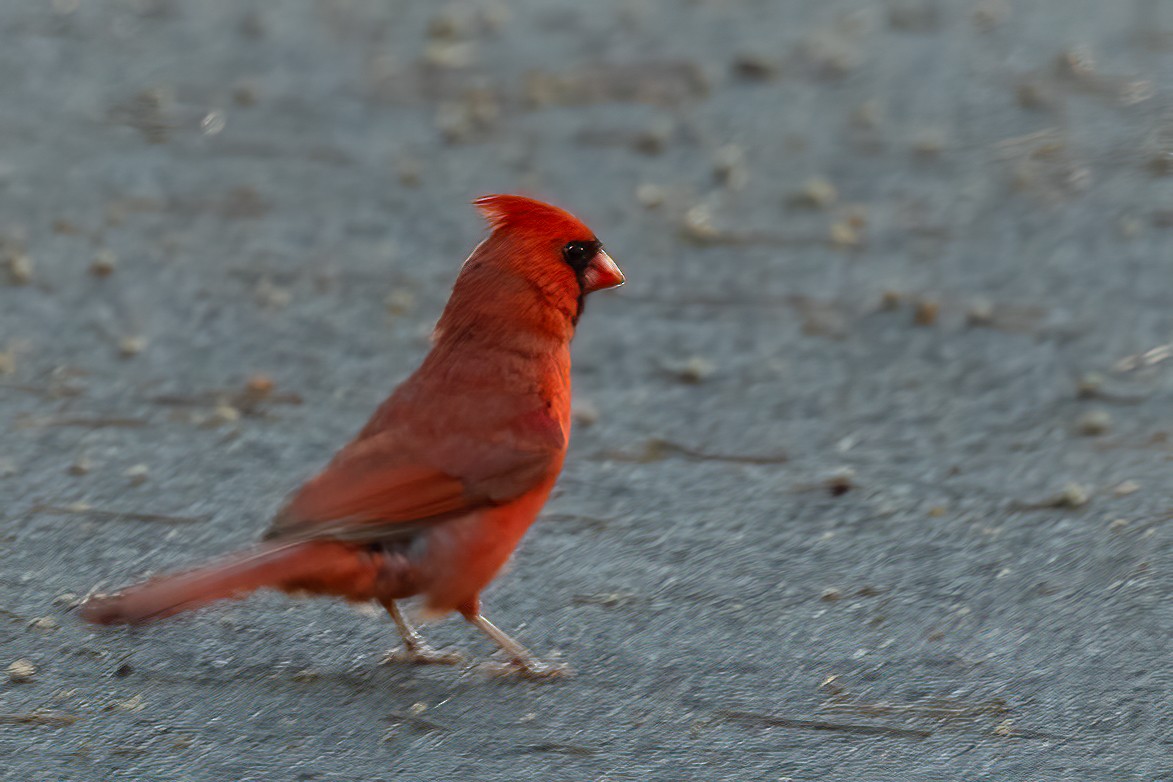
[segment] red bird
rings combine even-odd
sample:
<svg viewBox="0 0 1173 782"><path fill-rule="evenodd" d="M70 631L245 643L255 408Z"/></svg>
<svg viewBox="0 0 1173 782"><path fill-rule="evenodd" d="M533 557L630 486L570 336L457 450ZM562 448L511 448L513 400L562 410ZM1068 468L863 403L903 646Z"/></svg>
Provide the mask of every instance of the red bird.
<svg viewBox="0 0 1173 782"><path fill-rule="evenodd" d="M456 611L500 645L520 673L542 677L560 670L539 661L482 615L479 594L499 571L542 508L561 470L570 434L571 372L570 343L587 294L621 285L625 278L594 235L580 220L554 206L516 195L489 195L474 201L492 230L463 265L435 332L433 347L419 368L383 403L353 441L338 452L322 472L299 488L278 512L259 546L195 569L156 578L113 595L94 596L83 606L82 617L98 624L142 624L265 588L379 603L388 611L403 639L405 658L420 662L455 661L430 649L402 616L396 601L421 595L426 615L437 616Z"/></svg>

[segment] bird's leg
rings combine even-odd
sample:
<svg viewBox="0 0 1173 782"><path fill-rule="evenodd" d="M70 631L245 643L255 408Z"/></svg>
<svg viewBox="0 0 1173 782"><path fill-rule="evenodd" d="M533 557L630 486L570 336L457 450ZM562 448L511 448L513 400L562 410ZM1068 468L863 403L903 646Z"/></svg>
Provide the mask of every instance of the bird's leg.
<svg viewBox="0 0 1173 782"><path fill-rule="evenodd" d="M511 660L506 666L494 665L485 666L490 673L501 675L517 674L527 678L544 679L560 677L569 674L569 669L564 664L539 660L515 640L484 617L479 611L465 615L466 620L483 632L499 646Z"/></svg>
<svg viewBox="0 0 1173 782"><path fill-rule="evenodd" d="M403 647L389 651L383 662L406 662L418 664L440 664L457 665L464 662L464 657L456 652L443 652L432 648L404 617L393 599L381 602L395 624L403 642Z"/></svg>

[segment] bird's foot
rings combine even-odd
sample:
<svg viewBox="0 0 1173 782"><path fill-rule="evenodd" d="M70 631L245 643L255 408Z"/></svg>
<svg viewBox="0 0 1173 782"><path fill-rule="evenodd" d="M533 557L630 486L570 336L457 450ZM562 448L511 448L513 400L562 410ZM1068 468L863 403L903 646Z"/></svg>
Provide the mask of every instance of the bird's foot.
<svg viewBox="0 0 1173 782"><path fill-rule="evenodd" d="M563 663L550 661L544 661L533 658L516 658L507 662L486 662L478 666L478 670L490 676L498 678L520 678L541 681L555 680L569 677L573 673L569 666Z"/></svg>
<svg viewBox="0 0 1173 782"><path fill-rule="evenodd" d="M400 664L404 663L419 665L461 665L466 661L465 656L458 652L437 650L425 644L398 647L389 651L383 659L381 664Z"/></svg>

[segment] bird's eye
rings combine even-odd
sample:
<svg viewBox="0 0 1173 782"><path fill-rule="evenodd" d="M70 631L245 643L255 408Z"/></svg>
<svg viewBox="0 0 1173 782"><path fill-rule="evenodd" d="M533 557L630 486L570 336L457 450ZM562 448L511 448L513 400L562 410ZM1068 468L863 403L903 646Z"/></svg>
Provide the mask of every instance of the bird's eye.
<svg viewBox="0 0 1173 782"><path fill-rule="evenodd" d="M599 251L599 243L591 241L578 241L569 243L563 247L563 258L575 271L580 273L584 270Z"/></svg>

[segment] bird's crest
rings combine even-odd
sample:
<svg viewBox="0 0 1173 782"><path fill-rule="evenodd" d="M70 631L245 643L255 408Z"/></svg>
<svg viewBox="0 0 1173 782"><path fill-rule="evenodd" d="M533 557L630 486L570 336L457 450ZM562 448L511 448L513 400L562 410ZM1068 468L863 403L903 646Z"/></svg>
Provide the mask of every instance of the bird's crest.
<svg viewBox="0 0 1173 782"><path fill-rule="evenodd" d="M494 231L501 229L537 236L546 235L564 237L568 239L590 239L594 234L580 221L568 212L552 205L523 196L506 194L495 194L478 197L473 203Z"/></svg>

